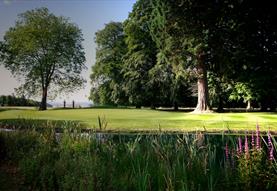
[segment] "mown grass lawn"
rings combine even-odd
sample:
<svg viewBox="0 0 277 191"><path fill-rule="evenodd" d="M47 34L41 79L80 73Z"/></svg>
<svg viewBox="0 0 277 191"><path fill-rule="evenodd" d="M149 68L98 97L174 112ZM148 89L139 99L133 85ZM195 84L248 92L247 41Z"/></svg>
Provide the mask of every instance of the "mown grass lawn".
<svg viewBox="0 0 277 191"><path fill-rule="evenodd" d="M186 131L205 130L210 131L235 130L254 130L256 123L258 123L262 131L272 130L277 131L277 113L269 113L255 112L245 113L241 112L235 113L221 113L199 114L194 114L187 112L180 112L164 111L145 109L101 109L97 108L85 109L50 109L46 111L38 111L34 109L26 108L0 108L0 119L16 119L20 118L35 119L60 120L71 120L83 122L92 128L94 127L98 127L98 117L106 120L108 124L106 130L119 131L137 131L160 130L159 129L170 131Z"/></svg>

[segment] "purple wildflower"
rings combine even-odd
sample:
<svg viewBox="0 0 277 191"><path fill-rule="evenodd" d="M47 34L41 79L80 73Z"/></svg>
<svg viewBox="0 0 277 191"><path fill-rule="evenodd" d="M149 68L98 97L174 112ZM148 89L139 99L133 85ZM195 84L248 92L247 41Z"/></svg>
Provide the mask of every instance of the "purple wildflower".
<svg viewBox="0 0 277 191"><path fill-rule="evenodd" d="M273 149L273 147L270 148L269 156L269 160L272 161L274 160Z"/></svg>
<svg viewBox="0 0 277 191"><path fill-rule="evenodd" d="M256 148L259 149L260 149L260 131L258 123L256 126Z"/></svg>
<svg viewBox="0 0 277 191"><path fill-rule="evenodd" d="M271 162L274 158L273 153L273 148L274 150L273 145L271 139L271 135L269 130L268 133L268 143L269 155L269 159Z"/></svg>
<svg viewBox="0 0 277 191"><path fill-rule="evenodd" d="M268 147L272 147L272 144L270 131L268 131Z"/></svg>
<svg viewBox="0 0 277 191"><path fill-rule="evenodd" d="M248 139L247 135L245 135L245 153L247 157L249 156L249 152Z"/></svg>
<svg viewBox="0 0 277 191"><path fill-rule="evenodd" d="M251 141L252 149L256 148L255 147L255 145L254 134L252 130Z"/></svg>
<svg viewBox="0 0 277 191"><path fill-rule="evenodd" d="M229 153L228 144L226 142L225 149L225 155L227 161L229 158Z"/></svg>

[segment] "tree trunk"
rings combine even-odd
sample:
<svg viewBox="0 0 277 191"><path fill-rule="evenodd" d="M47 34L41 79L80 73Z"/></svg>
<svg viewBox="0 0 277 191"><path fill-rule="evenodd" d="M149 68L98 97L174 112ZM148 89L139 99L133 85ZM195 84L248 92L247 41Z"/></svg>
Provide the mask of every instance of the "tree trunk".
<svg viewBox="0 0 277 191"><path fill-rule="evenodd" d="M43 88L42 95L42 100L41 101L39 110L47 110L47 88Z"/></svg>
<svg viewBox="0 0 277 191"><path fill-rule="evenodd" d="M136 105L136 109L141 109L141 105Z"/></svg>
<svg viewBox="0 0 277 191"><path fill-rule="evenodd" d="M250 111L251 109L251 100L248 100L247 103L246 111Z"/></svg>
<svg viewBox="0 0 277 191"><path fill-rule="evenodd" d="M175 100L174 105L174 111L178 111L178 104Z"/></svg>
<svg viewBox="0 0 277 191"><path fill-rule="evenodd" d="M224 110L223 105L223 101L221 96L219 96L219 101L217 109L217 112L223 112Z"/></svg>
<svg viewBox="0 0 277 191"><path fill-rule="evenodd" d="M264 100L261 101L260 106L260 111L262 112L266 112L268 109L268 101L264 99Z"/></svg>
<svg viewBox="0 0 277 191"><path fill-rule="evenodd" d="M198 61L197 67L197 71L198 79L197 83L198 89L198 100L197 105L194 111L193 112L197 113L201 113L205 112L210 111L210 110L208 102L208 90L207 75L207 71L204 63L204 59L202 54L199 54L198 56L197 63Z"/></svg>

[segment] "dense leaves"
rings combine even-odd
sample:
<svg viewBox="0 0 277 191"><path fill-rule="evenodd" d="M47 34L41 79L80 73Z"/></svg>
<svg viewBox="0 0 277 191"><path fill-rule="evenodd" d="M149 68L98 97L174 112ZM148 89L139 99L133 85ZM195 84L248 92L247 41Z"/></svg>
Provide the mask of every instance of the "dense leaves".
<svg viewBox="0 0 277 191"><path fill-rule="evenodd" d="M124 40L124 36L122 23L116 22L112 22L107 24L103 30L99 30L96 34L95 41L97 45L96 56L96 62L92 69L91 79L92 81L92 87L90 97L96 104L126 104L125 101L126 100L125 95L123 92L123 75L121 71L123 67L122 59L126 52L126 45Z"/></svg>
<svg viewBox="0 0 277 191"><path fill-rule="evenodd" d="M23 85L17 90L20 92L27 93L33 96L40 93L42 95L42 99L40 109L44 110L46 109L47 97L49 91L55 95L62 91L71 92L83 85L84 81L80 74L85 67L84 62L85 60L83 48L81 43L83 40L81 30L74 24L70 23L68 19L63 17L58 17L52 14L45 8L42 8L33 10L20 14L15 26L9 29L6 33L0 47L0 57L5 67L18 77L22 77Z"/></svg>
<svg viewBox="0 0 277 191"><path fill-rule="evenodd" d="M276 71L277 45L276 41L277 29L275 10L273 4L269 3L259 4L251 0L222 1L212 0L204 1L196 0L192 1L188 0L138 0L128 18L123 25L123 35L127 46L120 46L125 54L121 60L121 69L119 73L121 78L121 86L110 84L94 90L100 92L105 96L113 98L112 94L114 87L120 88L120 92L128 99L124 103L137 106L172 106L176 108L180 105L189 106L192 101L189 96L198 96L198 103L195 112L204 112L209 110L209 106L216 107L222 112L224 107L235 106L251 108L253 102L263 110L269 109L274 110L277 104L276 97ZM100 102L103 103L119 103L114 100ZM105 55L111 55L113 51L107 51ZM94 75L98 72L93 71Z"/></svg>
<svg viewBox="0 0 277 191"><path fill-rule="evenodd" d="M104 48L103 43L106 44L112 43L114 47L118 44L113 39L109 41L114 35L110 30L110 26L116 24L112 22L106 25L104 29L96 33L96 41L98 46L96 58L97 60L95 66L93 66L91 78L93 87L91 93L91 98L95 103L106 104L127 104L137 106L135 107L148 106L154 108L158 106L173 106L177 109L179 104L184 104L190 96L190 92L188 89L188 85L182 65L164 64L163 55L159 52L157 43L154 38L153 31L151 31L151 23L153 8L151 1L147 0L143 1L139 1L134 5L133 9L128 18L123 24L123 31L125 46L121 46L115 52L111 47ZM105 58L112 55L121 59L101 60L100 54L105 50ZM99 68L107 68L112 66L115 69L114 71L105 71L99 72ZM107 35L104 41L97 40L101 38L103 32ZM113 66L116 62L121 68L121 70ZM112 76L115 70L117 80ZM122 36L120 29L117 34ZM102 77L101 82L99 86L99 78ZM120 94L115 94L115 92L120 92ZM126 53L122 56L123 51ZM121 37L118 41L122 41ZM95 76L99 76L97 80Z"/></svg>
<svg viewBox="0 0 277 191"><path fill-rule="evenodd" d="M35 101L30 99L26 99L24 96L20 97L15 97L14 95L10 95L4 96L6 95L1 95L0 98L0 106L38 106L39 104L39 103Z"/></svg>
<svg viewBox="0 0 277 191"><path fill-rule="evenodd" d="M156 49L155 44L151 38L149 28L147 24L150 18L151 8L152 8L149 0L144 1L139 1L134 5L133 10L124 24L124 31L126 34L126 40L128 51L124 58L124 69L123 69L125 80L125 91L129 98L130 103L139 107L143 105L150 105L154 106L157 89L159 87L154 87L149 83L151 79L149 72L153 67L156 63Z"/></svg>

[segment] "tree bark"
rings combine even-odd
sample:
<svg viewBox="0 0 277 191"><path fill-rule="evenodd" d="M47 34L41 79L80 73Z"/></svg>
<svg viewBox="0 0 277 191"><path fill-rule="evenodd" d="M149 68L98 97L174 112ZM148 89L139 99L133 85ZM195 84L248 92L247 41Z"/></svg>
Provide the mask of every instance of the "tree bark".
<svg viewBox="0 0 277 191"><path fill-rule="evenodd" d="M194 111L192 112L197 113L201 113L210 111L208 100L208 89L207 76L207 72L204 61L204 56L201 52L197 57L197 71L198 79L197 83L198 89L198 100L197 105Z"/></svg>
<svg viewBox="0 0 277 191"><path fill-rule="evenodd" d="M174 105L174 111L178 111L179 107L178 108L178 104L175 100Z"/></svg>
<svg viewBox="0 0 277 191"><path fill-rule="evenodd" d="M268 103L267 99L263 99L260 104L260 111L262 112L266 112L268 109Z"/></svg>
<svg viewBox="0 0 277 191"><path fill-rule="evenodd" d="M251 105L251 100L248 100L247 103L246 111L248 111L252 110Z"/></svg>
<svg viewBox="0 0 277 191"><path fill-rule="evenodd" d="M43 88L42 95L42 100L41 101L39 110L47 110L47 88Z"/></svg>
<svg viewBox="0 0 277 191"><path fill-rule="evenodd" d="M141 109L141 105L136 105L136 109Z"/></svg>
<svg viewBox="0 0 277 191"><path fill-rule="evenodd" d="M224 112L223 103L222 97L220 95L219 97L219 104L218 102L217 112Z"/></svg>

